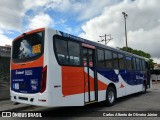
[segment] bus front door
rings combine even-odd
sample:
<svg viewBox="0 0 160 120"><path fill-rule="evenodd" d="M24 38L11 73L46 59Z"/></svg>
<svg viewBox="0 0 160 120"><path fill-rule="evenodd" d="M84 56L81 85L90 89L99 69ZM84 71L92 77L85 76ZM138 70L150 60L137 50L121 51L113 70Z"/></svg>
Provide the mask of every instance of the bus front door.
<svg viewBox="0 0 160 120"><path fill-rule="evenodd" d="M95 69L95 50L93 49L83 48L83 59L84 71L84 75L85 81L84 79L85 85L84 83L85 87L85 92L84 96L85 98L85 102L86 104L91 102L96 101L96 86L95 82L96 84Z"/></svg>

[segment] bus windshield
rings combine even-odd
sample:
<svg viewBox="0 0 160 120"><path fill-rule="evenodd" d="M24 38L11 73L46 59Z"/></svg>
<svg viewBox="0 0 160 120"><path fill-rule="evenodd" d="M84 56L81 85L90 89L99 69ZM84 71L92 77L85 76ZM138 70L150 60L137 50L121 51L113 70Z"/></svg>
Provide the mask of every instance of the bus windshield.
<svg viewBox="0 0 160 120"><path fill-rule="evenodd" d="M43 46L43 32L37 32L39 33L28 34L30 35L25 35L22 37L18 39L13 42L13 48L12 57L13 61L19 61L17 62L23 61L27 61L35 59L42 55L43 49L42 50Z"/></svg>

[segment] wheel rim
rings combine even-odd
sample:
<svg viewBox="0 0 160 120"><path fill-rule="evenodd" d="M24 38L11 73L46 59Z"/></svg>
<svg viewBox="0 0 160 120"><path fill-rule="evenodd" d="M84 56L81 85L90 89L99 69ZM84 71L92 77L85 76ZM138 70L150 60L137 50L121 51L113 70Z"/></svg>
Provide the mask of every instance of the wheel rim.
<svg viewBox="0 0 160 120"><path fill-rule="evenodd" d="M114 95L113 91L109 91L108 95L108 99L110 103L113 103L114 99Z"/></svg>

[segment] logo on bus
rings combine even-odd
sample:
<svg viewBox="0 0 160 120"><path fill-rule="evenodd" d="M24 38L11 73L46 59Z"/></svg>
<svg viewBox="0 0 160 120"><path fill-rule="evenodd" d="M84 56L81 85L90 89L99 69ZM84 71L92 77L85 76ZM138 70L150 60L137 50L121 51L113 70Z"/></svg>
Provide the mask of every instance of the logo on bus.
<svg viewBox="0 0 160 120"><path fill-rule="evenodd" d="M17 74L21 75L19 74L24 74L24 71L20 71L16 70L15 74L17 75Z"/></svg>

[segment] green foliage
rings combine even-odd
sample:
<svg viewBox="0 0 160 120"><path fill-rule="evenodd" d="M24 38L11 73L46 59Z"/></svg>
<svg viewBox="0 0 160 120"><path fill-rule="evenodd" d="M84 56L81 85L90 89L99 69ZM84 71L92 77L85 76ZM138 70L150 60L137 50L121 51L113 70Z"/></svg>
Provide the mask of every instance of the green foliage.
<svg viewBox="0 0 160 120"><path fill-rule="evenodd" d="M151 59L151 55L150 54L145 52L141 50L131 49L133 48L127 47L127 49L126 51L126 47L122 47L124 48L118 48L120 49L124 51L125 51L138 55L149 59L149 64L151 69L155 68L154 67L154 63L155 64L153 61L153 59Z"/></svg>

